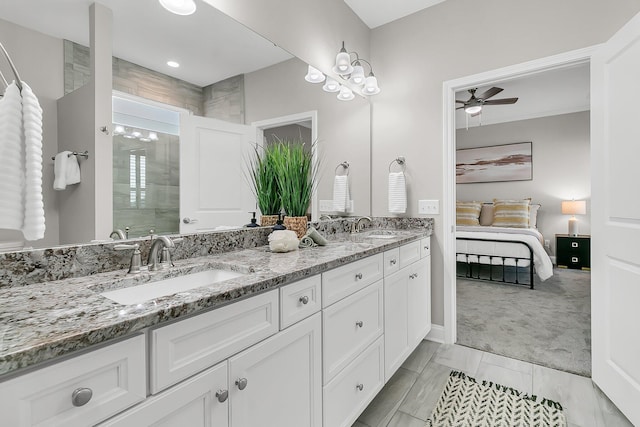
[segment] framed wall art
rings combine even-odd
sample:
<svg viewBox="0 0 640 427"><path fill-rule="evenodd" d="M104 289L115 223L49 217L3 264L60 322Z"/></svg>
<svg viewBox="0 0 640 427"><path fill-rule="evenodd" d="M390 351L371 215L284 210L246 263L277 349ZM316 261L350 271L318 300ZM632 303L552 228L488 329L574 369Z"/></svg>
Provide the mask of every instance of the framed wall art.
<svg viewBox="0 0 640 427"><path fill-rule="evenodd" d="M462 149L456 150L456 184L532 180L532 142L527 142Z"/></svg>

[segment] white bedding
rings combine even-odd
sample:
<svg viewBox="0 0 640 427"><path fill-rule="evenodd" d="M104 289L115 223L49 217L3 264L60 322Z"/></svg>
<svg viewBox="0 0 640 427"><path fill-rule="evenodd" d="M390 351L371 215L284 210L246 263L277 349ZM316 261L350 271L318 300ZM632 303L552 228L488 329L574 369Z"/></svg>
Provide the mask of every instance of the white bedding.
<svg viewBox="0 0 640 427"><path fill-rule="evenodd" d="M498 242L456 240L456 252L468 254L482 254L487 256L468 257L469 261L487 264L490 262L497 265L502 265L502 258L494 258L490 261L489 256L498 256L529 258L529 251L524 245L508 243L518 241L525 242L532 248L534 256L535 270L539 278L544 281L553 275L553 265L543 246L543 238L537 229L524 229L480 226L457 226L456 237L501 240ZM458 255L458 261L467 262L467 255ZM505 265L515 265L515 260L506 260ZM528 266L528 262L518 261L518 266Z"/></svg>

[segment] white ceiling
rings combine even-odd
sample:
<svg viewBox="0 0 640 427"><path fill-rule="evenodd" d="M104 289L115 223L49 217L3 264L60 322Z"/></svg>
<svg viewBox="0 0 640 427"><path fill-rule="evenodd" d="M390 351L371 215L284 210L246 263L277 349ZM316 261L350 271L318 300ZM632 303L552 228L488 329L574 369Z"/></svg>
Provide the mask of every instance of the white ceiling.
<svg viewBox="0 0 640 427"><path fill-rule="evenodd" d="M445 1L446 0L403 0L399 1L383 0L344 0L347 5L353 10L368 27L372 29L390 22Z"/></svg>
<svg viewBox="0 0 640 427"><path fill-rule="evenodd" d="M291 58L291 55L201 0L197 0L197 12L189 16L174 15L162 8L157 0L98 0L113 11L113 54L117 57L200 86L205 86L232 76L257 70ZM69 40L89 46L89 6L96 0L0 0L2 10L0 18L55 37ZM181 68L175 69L166 66L167 60L175 60L181 64Z"/></svg>

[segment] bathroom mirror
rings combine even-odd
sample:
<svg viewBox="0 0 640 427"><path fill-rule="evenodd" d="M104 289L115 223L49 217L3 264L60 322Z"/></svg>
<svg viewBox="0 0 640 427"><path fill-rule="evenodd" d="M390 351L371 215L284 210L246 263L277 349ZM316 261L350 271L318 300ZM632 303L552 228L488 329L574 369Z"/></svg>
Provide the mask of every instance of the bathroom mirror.
<svg viewBox="0 0 640 427"><path fill-rule="evenodd" d="M370 107L367 99L357 98L349 103L335 100L335 94L323 92L321 86L304 82L307 65L203 2L197 0L197 13L219 15L215 25L204 17L195 27L180 17L161 10L157 0L103 0L102 4L114 11L114 56L190 83L202 88L235 76L242 76L243 93L232 100L222 87L220 97L210 101L220 118L243 121L247 124L310 111L317 111L318 138L322 161L321 179L318 188L318 200L331 199L334 167L346 160L352 164L350 176L354 201L353 214L369 215ZM51 189L53 178L53 162L50 157L58 151L56 116L56 100L86 79L86 61L73 59L74 49L62 39L75 40L87 46L89 27L88 10L91 0L24 0L3 6L3 15L0 20L0 39L10 52L24 80L33 84L45 114L43 183L47 224L45 239L27 244L34 247L51 247L66 239L60 235L58 209L61 195ZM210 82L193 75L175 73L165 63L181 50L171 49L170 45L178 46L182 51L194 52L201 60L193 69L205 68L205 56L234 65L232 71L217 76L212 73ZM156 101L168 98L159 93L152 75L139 85L145 90L135 92ZM215 40L205 34L205 29L211 26L224 27L237 34L233 39ZM162 49L134 42L134 38L146 34L165 42ZM20 235L0 231L0 242L20 239ZM132 93L136 91L127 87L127 79L114 83L114 88ZM275 57L270 64L267 59L259 69L249 59ZM49 45L48 55L34 55L29 46L38 46L41 52ZM116 50L116 41L124 39L127 50L121 53ZM185 34L195 36L188 41L173 43ZM84 53L76 49L75 54L81 58ZM7 74L3 63L0 70ZM245 105L238 105L237 100L242 100ZM85 181L79 185L91 185ZM183 63L182 70L189 68ZM78 26L71 22L82 22Z"/></svg>

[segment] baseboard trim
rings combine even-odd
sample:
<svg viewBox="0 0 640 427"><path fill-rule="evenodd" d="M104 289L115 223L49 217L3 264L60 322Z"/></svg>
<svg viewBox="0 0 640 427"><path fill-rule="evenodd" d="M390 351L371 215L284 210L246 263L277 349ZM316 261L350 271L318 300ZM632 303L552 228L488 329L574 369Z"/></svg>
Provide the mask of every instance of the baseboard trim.
<svg viewBox="0 0 640 427"><path fill-rule="evenodd" d="M425 338L427 340L440 343L444 343L444 326L440 325L432 324L431 330L430 331Z"/></svg>

